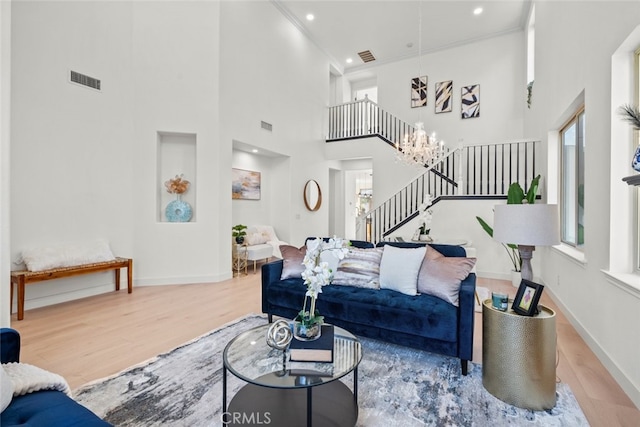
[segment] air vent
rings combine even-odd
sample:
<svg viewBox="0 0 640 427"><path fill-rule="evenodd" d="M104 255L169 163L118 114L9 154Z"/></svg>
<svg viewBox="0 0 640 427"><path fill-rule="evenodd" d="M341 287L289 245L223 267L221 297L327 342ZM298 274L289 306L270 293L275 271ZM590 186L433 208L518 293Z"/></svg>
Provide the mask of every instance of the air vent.
<svg viewBox="0 0 640 427"><path fill-rule="evenodd" d="M94 89L100 91L101 89L101 81L98 79L79 73L75 71L71 70L70 73L70 82L74 83Z"/></svg>
<svg viewBox="0 0 640 427"><path fill-rule="evenodd" d="M362 60L362 61L366 63L371 62L376 60L376 59L372 53L368 50L365 51L359 52L358 53L358 54Z"/></svg>
<svg viewBox="0 0 640 427"><path fill-rule="evenodd" d="M268 123L264 121L261 121L261 128L271 132L272 130L272 124Z"/></svg>

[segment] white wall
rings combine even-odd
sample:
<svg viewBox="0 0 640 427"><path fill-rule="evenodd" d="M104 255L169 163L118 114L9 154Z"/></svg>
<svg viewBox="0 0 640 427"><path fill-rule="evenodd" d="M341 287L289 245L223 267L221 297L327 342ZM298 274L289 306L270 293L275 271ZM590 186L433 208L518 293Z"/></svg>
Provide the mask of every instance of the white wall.
<svg viewBox="0 0 640 427"><path fill-rule="evenodd" d="M328 231L329 203L323 203L319 211L311 212L306 210L302 196L305 183L310 179L317 180L324 192L329 188L329 170L323 156L326 109L328 104L330 67L328 59L305 37L304 37L270 2L221 2L221 31L224 35L221 52L221 82L221 139L225 148L229 141L236 140L281 154L285 158L273 177L272 185L276 194L270 204L271 212L270 221L277 231L279 238L300 245L308 235L325 235ZM259 125L262 120L273 125L272 132L265 132ZM222 208L231 206L231 201L224 198L219 202ZM225 166L224 174L230 175L230 168ZM232 154L224 149L223 158ZM228 228L235 221L228 218Z"/></svg>
<svg viewBox="0 0 640 427"><path fill-rule="evenodd" d="M9 216L10 196L10 131L11 125L10 121L11 67L11 2L0 2L0 92L2 96L0 100L0 254L10 254L10 220ZM0 289L0 299L3 303L4 308L0 310L0 327L10 327L10 314L6 302L10 297L10 290L7 286L11 268L10 258L6 256L0 256L0 277L2 277Z"/></svg>
<svg viewBox="0 0 640 427"><path fill-rule="evenodd" d="M133 198L136 181L133 169L132 142L133 120L133 82L131 78L131 45L132 31L131 4L94 2L12 2L11 123L11 252L4 252L14 261L25 248L102 238L107 238L117 256L133 256ZM52 285L46 282L30 285L27 294L26 309L42 305L113 289L113 274L105 273L61 281ZM70 69L101 79L103 91L99 92L67 82Z"/></svg>
<svg viewBox="0 0 640 427"><path fill-rule="evenodd" d="M619 120L612 112L619 105L612 105L611 81L619 81L620 76L612 74L612 56L618 47L639 23L640 2L610 1L581 2L578 8L573 3L537 1L536 6L536 66L532 108L525 116L526 134L542 137L544 147L548 135L557 131L576 98L583 92L586 114L585 195L585 234L584 259L580 260L562 251L546 250L536 254L544 266L542 277L544 283L563 308L564 312L594 351L636 404L640 406L640 368L637 362L640 355L640 330L636 327L640 321L640 293L628 292L614 285L604 273L609 267L609 227L611 206L610 189L612 185L627 186L621 181L611 182L611 168L628 171L627 176L633 173L629 165L632 154L630 149L627 159L621 159L614 164L610 161L612 144L629 143L611 139L612 117ZM551 178L557 171L550 167L548 173Z"/></svg>
<svg viewBox="0 0 640 427"><path fill-rule="evenodd" d="M526 106L526 97L524 32L515 32L509 34L425 55L421 59L421 75L428 75L428 106L420 108L410 108L410 79L418 76L418 59L410 59L373 68L372 72L377 73L378 104L384 110L411 124L422 120L428 133L433 131L451 147L456 147L461 142L467 145L503 141L522 137L523 127L523 110ZM461 87L474 84L480 84L480 117L462 120L460 108ZM435 82L453 80L453 104L451 113L435 113ZM346 75L351 79L358 79L359 73Z"/></svg>

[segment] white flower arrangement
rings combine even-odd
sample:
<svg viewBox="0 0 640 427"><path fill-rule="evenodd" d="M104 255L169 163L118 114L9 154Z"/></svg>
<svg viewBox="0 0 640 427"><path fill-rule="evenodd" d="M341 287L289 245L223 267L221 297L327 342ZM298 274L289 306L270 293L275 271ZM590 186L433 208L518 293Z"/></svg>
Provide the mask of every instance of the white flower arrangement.
<svg viewBox="0 0 640 427"><path fill-rule="evenodd" d="M307 288L303 309L299 312L297 320L307 323L322 322L322 316L316 313L315 307L317 298L322 291L322 287L330 284L333 276L333 272L326 261L321 261L321 253L329 251L340 260L347 256L349 242L335 236L326 242L319 238L308 240L306 254L302 263L305 267L302 277ZM309 298L311 303L308 311L307 309L307 301Z"/></svg>
<svg viewBox="0 0 640 427"><path fill-rule="evenodd" d="M433 214L432 210L428 208L432 205L433 201L433 197L429 194L427 194L424 201L418 208L419 213L418 218L420 225L420 234L429 234L430 229L429 227L432 220Z"/></svg>

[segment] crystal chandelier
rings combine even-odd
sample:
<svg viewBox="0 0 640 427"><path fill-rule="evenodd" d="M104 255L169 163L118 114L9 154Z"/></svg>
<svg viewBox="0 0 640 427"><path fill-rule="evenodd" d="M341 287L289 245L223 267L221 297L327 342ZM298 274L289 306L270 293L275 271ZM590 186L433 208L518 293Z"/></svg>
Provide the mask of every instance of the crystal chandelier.
<svg viewBox="0 0 640 427"><path fill-rule="evenodd" d="M413 166L428 167L438 162L445 155L444 142L436 140L435 133L429 137L424 129L424 123L421 120L416 123L412 135L406 134L401 142L396 142L396 157L398 161ZM422 21L422 10L421 1L419 1L418 50L418 79L421 79L421 67Z"/></svg>
<svg viewBox="0 0 640 427"><path fill-rule="evenodd" d="M422 122L415 123L415 129L411 135L406 134L401 142L396 142L397 156L397 160L406 164L415 166L428 167L438 162L445 155L444 142L436 139L435 134L427 135Z"/></svg>

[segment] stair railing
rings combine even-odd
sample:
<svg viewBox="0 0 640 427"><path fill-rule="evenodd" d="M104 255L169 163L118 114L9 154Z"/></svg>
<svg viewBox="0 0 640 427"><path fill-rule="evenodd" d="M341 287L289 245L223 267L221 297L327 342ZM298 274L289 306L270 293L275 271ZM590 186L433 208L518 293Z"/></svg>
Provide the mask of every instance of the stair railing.
<svg viewBox="0 0 640 427"><path fill-rule="evenodd" d="M513 142L467 146L451 151L438 163L426 169L424 173L381 204L359 217L356 228L358 238L376 243L387 238L419 215L418 208L423 202L427 193L433 197L432 205L447 199L505 199L510 184L517 181L526 192L536 173L537 147L540 141L518 141Z"/></svg>

